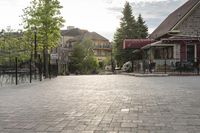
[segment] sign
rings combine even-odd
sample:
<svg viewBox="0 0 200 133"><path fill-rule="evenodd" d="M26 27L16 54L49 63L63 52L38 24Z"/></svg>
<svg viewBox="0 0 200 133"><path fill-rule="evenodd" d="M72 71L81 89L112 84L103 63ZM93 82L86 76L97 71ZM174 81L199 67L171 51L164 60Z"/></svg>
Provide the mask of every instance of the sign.
<svg viewBox="0 0 200 133"><path fill-rule="evenodd" d="M51 59L58 59L58 54L51 54Z"/></svg>

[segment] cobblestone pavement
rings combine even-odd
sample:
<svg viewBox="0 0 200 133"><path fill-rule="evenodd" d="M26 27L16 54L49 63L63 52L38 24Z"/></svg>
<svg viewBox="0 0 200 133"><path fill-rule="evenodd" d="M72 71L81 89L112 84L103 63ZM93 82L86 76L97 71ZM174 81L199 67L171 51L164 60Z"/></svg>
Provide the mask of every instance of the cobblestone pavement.
<svg viewBox="0 0 200 133"><path fill-rule="evenodd" d="M188 77L138 78L129 76L117 75L111 75L109 76L80 76L62 77L38 83L15 86L8 88L0 88L0 133L83 133L200 133L200 77Z"/></svg>

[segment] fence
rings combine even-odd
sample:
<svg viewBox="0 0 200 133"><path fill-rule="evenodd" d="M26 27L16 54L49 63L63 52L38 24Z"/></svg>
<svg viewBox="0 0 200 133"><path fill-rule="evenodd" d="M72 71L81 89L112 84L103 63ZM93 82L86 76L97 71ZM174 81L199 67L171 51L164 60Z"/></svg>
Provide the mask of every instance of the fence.
<svg viewBox="0 0 200 133"><path fill-rule="evenodd" d="M178 59L156 59L150 62L149 60L139 60L133 61L133 70L134 72L145 73L164 73L174 75L182 75L187 74L185 75L191 74L195 74L199 75L200 66L199 59L196 59L189 61Z"/></svg>
<svg viewBox="0 0 200 133"><path fill-rule="evenodd" d="M36 56L38 57L34 60L32 55L29 56L24 59L19 58L19 56L12 56L5 54L1 54L0 52L0 87L9 85L14 84L19 85L17 84L26 83L31 83L34 81L43 81L41 80L45 77L43 75L44 71L43 66L44 66L42 60L40 56ZM49 78L51 78L57 76L57 72L58 67L57 64L51 64L49 61L49 71L48 69L49 74Z"/></svg>

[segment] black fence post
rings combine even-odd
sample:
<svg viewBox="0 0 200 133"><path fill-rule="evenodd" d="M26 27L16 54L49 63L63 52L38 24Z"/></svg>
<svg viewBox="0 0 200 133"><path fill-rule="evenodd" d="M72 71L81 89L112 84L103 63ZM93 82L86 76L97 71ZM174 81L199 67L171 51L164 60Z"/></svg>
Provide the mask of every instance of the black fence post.
<svg viewBox="0 0 200 133"><path fill-rule="evenodd" d="M144 75L146 71L146 63L144 59L143 61L143 71Z"/></svg>
<svg viewBox="0 0 200 133"><path fill-rule="evenodd" d="M31 53L30 66L30 83L32 83L32 55Z"/></svg>
<svg viewBox="0 0 200 133"><path fill-rule="evenodd" d="M41 82L42 80L42 63L40 55L38 56L39 60L39 78Z"/></svg>
<svg viewBox="0 0 200 133"><path fill-rule="evenodd" d="M44 75L47 73L45 72L49 70L46 70L46 65L45 67L46 59L45 49L43 49L43 74L44 78L48 78L46 76L48 75Z"/></svg>
<svg viewBox="0 0 200 133"><path fill-rule="evenodd" d="M200 74L199 65L199 59L197 59L197 74L199 75Z"/></svg>
<svg viewBox="0 0 200 133"><path fill-rule="evenodd" d="M48 69L49 73L49 77L51 80L51 66L50 59L51 61L50 57L50 53L49 55L49 62L48 60L49 64L49 71Z"/></svg>
<svg viewBox="0 0 200 133"><path fill-rule="evenodd" d="M183 68L182 63L182 59L180 62L180 74L182 74L182 66Z"/></svg>
<svg viewBox="0 0 200 133"><path fill-rule="evenodd" d="M56 58L56 76L58 76L58 60Z"/></svg>
<svg viewBox="0 0 200 133"><path fill-rule="evenodd" d="M15 69L16 67L15 72L15 76L16 80L15 78L16 82L16 85L18 85L18 60L16 56L15 58L15 64L16 62L15 66L16 64Z"/></svg>
<svg viewBox="0 0 200 133"><path fill-rule="evenodd" d="M34 68L35 66L34 71L34 79L37 80L37 64L35 59L34 64Z"/></svg>
<svg viewBox="0 0 200 133"><path fill-rule="evenodd" d="M134 60L133 58L131 64L132 62L132 72L134 72Z"/></svg>
<svg viewBox="0 0 200 133"><path fill-rule="evenodd" d="M165 65L164 63L165 67L165 75L167 72L167 68L166 57L165 59Z"/></svg>

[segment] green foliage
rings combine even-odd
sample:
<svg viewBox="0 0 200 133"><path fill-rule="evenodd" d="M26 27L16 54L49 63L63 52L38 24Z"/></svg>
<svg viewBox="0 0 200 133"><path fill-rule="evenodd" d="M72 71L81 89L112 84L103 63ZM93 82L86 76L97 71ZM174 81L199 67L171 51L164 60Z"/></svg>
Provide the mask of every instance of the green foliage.
<svg viewBox="0 0 200 133"><path fill-rule="evenodd" d="M137 24L135 18L132 13L132 9L130 4L127 2L126 1L125 6L122 12L123 16L121 19L120 26L121 31L120 32L125 36L123 37L127 39L132 38L137 38Z"/></svg>
<svg viewBox="0 0 200 133"><path fill-rule="evenodd" d="M62 7L61 5L60 7L60 2L57 0L32 0L31 5L31 6L24 9L24 15L22 16L23 20L23 24L25 29L26 29L25 34L27 37L28 38L32 38L33 40L34 35L34 31L33 31L36 26L37 30L37 38L39 47L38 48L39 50L44 49L50 49L56 47L59 43L61 37L60 33L60 29L62 26L64 22L63 16L62 18L60 15L60 10Z"/></svg>
<svg viewBox="0 0 200 133"><path fill-rule="evenodd" d="M8 28L6 29L8 30L2 30L1 34L0 35L0 64L5 64L9 62L9 63L14 62L16 56L17 58L18 56L18 60L21 61L25 61L29 59L30 55L30 49L31 45L27 43L24 39L22 32L14 32L12 29Z"/></svg>
<svg viewBox="0 0 200 133"><path fill-rule="evenodd" d="M123 43L124 39L131 39L146 38L148 34L148 30L145 24L145 23L142 18L140 14L137 21L136 22L134 15L133 17L132 9L129 3L127 2L126 1L124 8L122 12L123 16L121 19L120 26L121 27L117 29L115 34L114 37L114 53L115 59L116 59L119 66L121 66L126 62L131 60L132 56L132 51L134 51L130 49L126 50L123 49Z"/></svg>
<svg viewBox="0 0 200 133"><path fill-rule="evenodd" d="M49 50L51 50L57 46L60 42L61 35L60 30L60 29L63 25L64 21L63 17L61 15L60 10L62 7L59 1L57 0L32 0L30 4L32 4L31 5L23 10L24 11L24 15L22 16L23 20L23 24L25 29L25 34L26 38L32 38L32 40L34 36L34 32L37 32L37 45L38 43L37 51L43 52L44 66L44 74L47 79L49 75L48 69L49 70L48 66ZM36 31L33 30L35 29Z"/></svg>
<svg viewBox="0 0 200 133"><path fill-rule="evenodd" d="M141 38L146 38L148 35L148 28L145 24L145 22L142 17L141 14L139 14L137 22L137 29L138 37Z"/></svg>
<svg viewBox="0 0 200 133"><path fill-rule="evenodd" d="M107 66L111 66L111 58L112 57L108 56L101 62L99 62L99 69L104 70L105 70L106 65Z"/></svg>
<svg viewBox="0 0 200 133"><path fill-rule="evenodd" d="M83 61L83 63L84 73L89 74L95 72L96 72L96 71L98 67L98 62L97 58L93 55L88 55L90 56L86 56Z"/></svg>
<svg viewBox="0 0 200 133"><path fill-rule="evenodd" d="M69 71L73 72L77 71L82 72L83 70L82 71L83 67L83 60L85 56L84 49L83 51L83 46L80 44L75 44L74 49L73 47L73 52L70 58Z"/></svg>
<svg viewBox="0 0 200 133"><path fill-rule="evenodd" d="M83 74L88 74L93 72L97 70L98 66L98 61L96 57L94 55L93 48L94 46L91 40L83 40L85 41L75 44L73 50L71 58L70 56L70 61L69 68L70 72L79 72Z"/></svg>
<svg viewBox="0 0 200 133"><path fill-rule="evenodd" d="M104 59L106 60L103 60L104 65L106 66L107 65L111 65L111 57L109 56Z"/></svg>

